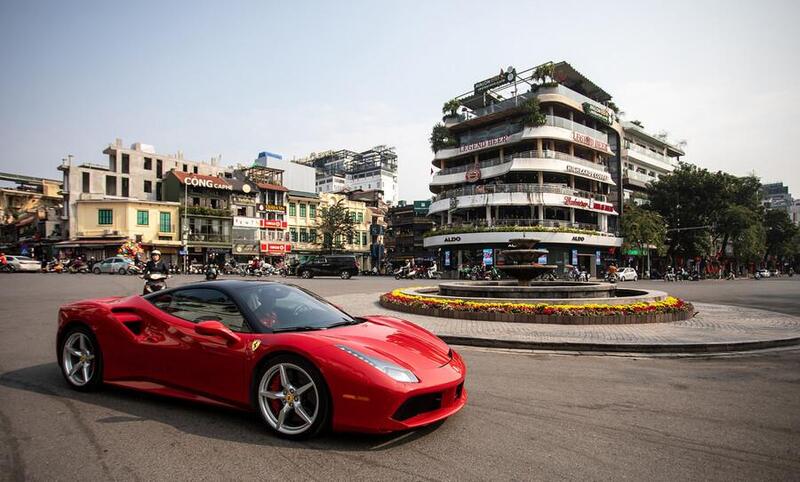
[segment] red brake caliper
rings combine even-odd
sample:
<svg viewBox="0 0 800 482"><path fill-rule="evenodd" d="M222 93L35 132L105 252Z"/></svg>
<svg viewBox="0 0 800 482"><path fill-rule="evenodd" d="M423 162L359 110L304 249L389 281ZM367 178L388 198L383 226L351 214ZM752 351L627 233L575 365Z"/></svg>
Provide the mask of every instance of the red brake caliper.
<svg viewBox="0 0 800 482"><path fill-rule="evenodd" d="M277 392L282 391L280 384L280 377L277 371L276 373L270 381L268 385L268 390L273 392ZM282 408L282 404L280 400L274 399L269 400L269 404L275 414L277 414Z"/></svg>

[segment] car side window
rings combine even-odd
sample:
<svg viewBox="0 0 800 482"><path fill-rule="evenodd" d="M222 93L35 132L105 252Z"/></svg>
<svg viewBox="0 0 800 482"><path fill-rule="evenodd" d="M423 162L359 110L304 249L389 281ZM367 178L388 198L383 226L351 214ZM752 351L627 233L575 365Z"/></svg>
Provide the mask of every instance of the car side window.
<svg viewBox="0 0 800 482"><path fill-rule="evenodd" d="M235 303L227 296L219 290L204 288L178 290L155 297L151 302L158 308L176 317L195 323L203 321L218 321L234 332L247 332L251 331Z"/></svg>

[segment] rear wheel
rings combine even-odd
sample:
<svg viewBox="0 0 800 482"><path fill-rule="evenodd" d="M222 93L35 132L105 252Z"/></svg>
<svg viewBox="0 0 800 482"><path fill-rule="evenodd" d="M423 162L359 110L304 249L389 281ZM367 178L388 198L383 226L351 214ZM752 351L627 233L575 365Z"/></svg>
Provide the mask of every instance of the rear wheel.
<svg viewBox="0 0 800 482"><path fill-rule="evenodd" d="M340 275L341 279L346 280L351 278L351 274L349 271L345 270L343 270Z"/></svg>
<svg viewBox="0 0 800 482"><path fill-rule="evenodd" d="M323 378L312 364L300 357L289 355L281 355L272 360L258 372L257 382L255 395L260 414L270 429L282 437L292 439L306 439L316 435L327 426L330 415L330 399Z"/></svg>
<svg viewBox="0 0 800 482"><path fill-rule="evenodd" d="M69 330L62 336L59 348L59 360L63 376L71 388L81 391L88 391L97 389L102 384L102 355L99 344L91 330L84 326L78 326Z"/></svg>
<svg viewBox="0 0 800 482"><path fill-rule="evenodd" d="M126 268L120 268L119 267L118 274L123 275L125 275L127 272Z"/></svg>

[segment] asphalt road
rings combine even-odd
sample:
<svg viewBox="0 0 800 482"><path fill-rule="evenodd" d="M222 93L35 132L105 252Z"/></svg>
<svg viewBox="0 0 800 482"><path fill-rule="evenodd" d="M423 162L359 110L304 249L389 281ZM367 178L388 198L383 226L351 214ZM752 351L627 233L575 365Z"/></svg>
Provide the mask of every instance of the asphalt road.
<svg viewBox="0 0 800 482"><path fill-rule="evenodd" d="M126 294L140 290L140 279L113 275L0 275L0 446L0 479L39 480L125 480L318 479L334 480L633 479L642 480L711 479L719 480L798 479L800 468L800 351L790 350L724 358L625 358L521 353L461 348L470 369L467 386L471 399L464 410L441 425L413 432L378 437L355 434L330 434L307 443L290 443L267 434L257 416L112 389L87 395L68 390L54 361L55 310L61 303L85 297ZM800 279L666 284L671 292L695 301L723 302L800 314ZM369 293L421 282L360 277L349 281L334 279L299 280L301 284L325 296L346 293ZM637 283L663 289L664 282ZM172 284L186 282L180 276Z"/></svg>

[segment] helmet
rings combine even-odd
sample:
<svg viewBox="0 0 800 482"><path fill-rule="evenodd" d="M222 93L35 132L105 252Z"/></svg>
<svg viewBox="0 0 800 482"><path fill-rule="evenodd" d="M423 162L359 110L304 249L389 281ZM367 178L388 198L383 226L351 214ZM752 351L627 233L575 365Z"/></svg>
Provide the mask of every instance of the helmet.
<svg viewBox="0 0 800 482"><path fill-rule="evenodd" d="M151 256L152 256L156 255L161 256L161 251L156 249L151 252Z"/></svg>

